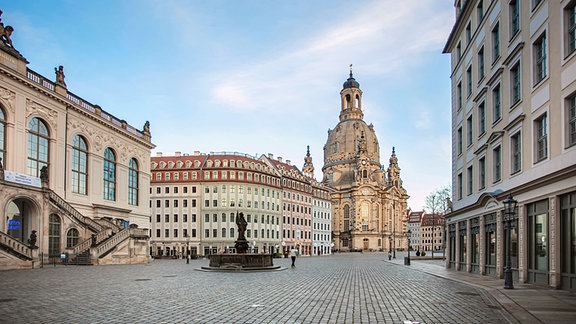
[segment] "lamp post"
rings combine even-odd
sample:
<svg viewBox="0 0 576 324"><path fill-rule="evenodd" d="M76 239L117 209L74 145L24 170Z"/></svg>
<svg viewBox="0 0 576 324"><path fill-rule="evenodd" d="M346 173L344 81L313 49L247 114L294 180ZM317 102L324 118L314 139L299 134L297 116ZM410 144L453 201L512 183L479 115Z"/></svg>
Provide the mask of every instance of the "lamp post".
<svg viewBox="0 0 576 324"><path fill-rule="evenodd" d="M507 235L506 240L507 249L506 250L507 255L506 258L506 264L504 272L504 289L514 289L513 284L512 272L511 265L511 222L513 218L515 218L517 203L517 201L513 199L511 193L508 198L503 201Z"/></svg>
<svg viewBox="0 0 576 324"><path fill-rule="evenodd" d="M388 237L389 241L389 246L388 255L390 261L391 259L392 243L392 236L391 233Z"/></svg>
<svg viewBox="0 0 576 324"><path fill-rule="evenodd" d="M407 234L408 250L408 254L407 258L406 265L410 265L410 243L411 233L412 233L410 229L408 229Z"/></svg>
<svg viewBox="0 0 576 324"><path fill-rule="evenodd" d="M186 250L186 263L189 264L190 258L190 252L189 247L190 239L190 235L188 234L185 236L187 241Z"/></svg>

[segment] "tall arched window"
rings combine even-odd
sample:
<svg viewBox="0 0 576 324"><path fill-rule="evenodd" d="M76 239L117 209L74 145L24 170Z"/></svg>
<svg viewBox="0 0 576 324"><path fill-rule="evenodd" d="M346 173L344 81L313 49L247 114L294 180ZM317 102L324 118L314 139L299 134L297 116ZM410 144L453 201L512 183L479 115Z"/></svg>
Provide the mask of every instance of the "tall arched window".
<svg viewBox="0 0 576 324"><path fill-rule="evenodd" d="M0 156L2 163L5 163L5 154L6 146L5 148L6 139L5 128L6 118L3 110L1 106L0 108Z"/></svg>
<svg viewBox="0 0 576 324"><path fill-rule="evenodd" d="M88 154L86 141L81 135L77 135L73 138L72 157L72 192L81 194L86 195L87 193L87 156Z"/></svg>
<svg viewBox="0 0 576 324"><path fill-rule="evenodd" d="M61 222L60 217L52 213L49 217L49 222L48 245L48 249L49 257L56 257L60 255L60 244Z"/></svg>
<svg viewBox="0 0 576 324"><path fill-rule="evenodd" d="M77 229L75 228L71 228L67 233L67 241L66 247L69 248L70 248L78 244L79 237L79 233Z"/></svg>
<svg viewBox="0 0 576 324"><path fill-rule="evenodd" d="M128 184L128 203L131 205L138 206L138 191L139 187L138 176L138 164L135 158L132 158L129 163Z"/></svg>
<svg viewBox="0 0 576 324"><path fill-rule="evenodd" d="M112 149L106 148L104 152L103 177L103 198L107 200L115 200L116 176L116 158L114 153Z"/></svg>
<svg viewBox="0 0 576 324"><path fill-rule="evenodd" d="M30 176L40 177L40 171L44 166L48 166L49 156L49 135L47 126L40 118L32 118L28 125L28 160L27 171Z"/></svg>

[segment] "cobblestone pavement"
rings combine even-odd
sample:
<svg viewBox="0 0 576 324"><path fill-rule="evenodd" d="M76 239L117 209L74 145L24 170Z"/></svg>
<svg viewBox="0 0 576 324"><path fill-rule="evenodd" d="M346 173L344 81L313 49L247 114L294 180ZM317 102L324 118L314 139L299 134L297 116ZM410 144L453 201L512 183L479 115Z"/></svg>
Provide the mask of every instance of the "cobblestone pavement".
<svg viewBox="0 0 576 324"><path fill-rule="evenodd" d="M242 273L203 272L194 270L208 264L208 260L192 260L189 265L183 260L157 260L147 265L90 266L61 266L38 269L0 272L0 323L283 323L404 323L409 320L423 323L506 323L509 316L492 296L483 289L428 274L387 260L384 253L344 253L331 256L297 258L296 268L270 272ZM275 265L289 267L290 259L275 259Z"/></svg>

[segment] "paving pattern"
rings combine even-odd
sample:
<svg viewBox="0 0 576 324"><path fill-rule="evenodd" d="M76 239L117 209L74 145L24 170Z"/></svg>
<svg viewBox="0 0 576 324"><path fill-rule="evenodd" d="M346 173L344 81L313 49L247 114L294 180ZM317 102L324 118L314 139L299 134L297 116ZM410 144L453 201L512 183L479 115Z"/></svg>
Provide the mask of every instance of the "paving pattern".
<svg viewBox="0 0 576 324"><path fill-rule="evenodd" d="M330 256L297 258L296 268L289 268L290 259L275 259L275 264L288 268L281 271L246 273L205 272L195 270L208 264L208 260L192 260L189 265L183 260L156 260L148 265L87 266L61 266L38 269L0 272L0 323L280 323L404 323L408 321L424 323L507 323L506 315L498 302L483 289L428 274L388 260L385 253L344 253Z"/></svg>

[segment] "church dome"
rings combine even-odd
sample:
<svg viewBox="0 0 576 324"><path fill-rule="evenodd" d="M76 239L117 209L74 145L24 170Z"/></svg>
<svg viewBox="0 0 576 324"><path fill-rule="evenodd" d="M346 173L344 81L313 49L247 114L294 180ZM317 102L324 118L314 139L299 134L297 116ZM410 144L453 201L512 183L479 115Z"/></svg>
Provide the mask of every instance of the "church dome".
<svg viewBox="0 0 576 324"><path fill-rule="evenodd" d="M348 119L340 122L333 130L329 130L328 137L324 150L324 162L325 166L340 163L338 162L348 163L353 162L358 154L358 149L363 136L366 146L366 155L369 156L372 163L380 163L379 158L379 143L374 130L373 125L367 125L362 119Z"/></svg>
<svg viewBox="0 0 576 324"><path fill-rule="evenodd" d="M356 88L360 89L359 88L359 84L353 77L352 72L350 72L350 77L345 81L343 85L343 89Z"/></svg>

